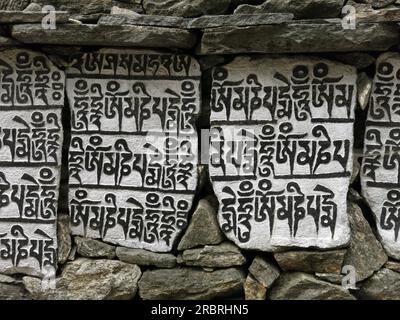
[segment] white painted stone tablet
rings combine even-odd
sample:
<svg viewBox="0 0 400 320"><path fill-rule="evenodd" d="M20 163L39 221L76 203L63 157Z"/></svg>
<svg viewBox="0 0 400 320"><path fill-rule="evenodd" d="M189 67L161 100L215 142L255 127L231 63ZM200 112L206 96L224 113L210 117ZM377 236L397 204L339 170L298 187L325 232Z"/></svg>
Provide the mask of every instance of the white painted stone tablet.
<svg viewBox="0 0 400 320"><path fill-rule="evenodd" d="M40 53L19 49L0 51L0 273L24 273L49 276L54 275L57 264L56 221L63 135L61 113L64 102L65 75L46 56Z"/></svg>
<svg viewBox="0 0 400 320"><path fill-rule="evenodd" d="M361 173L362 194L368 202L375 216L378 231L383 245L389 256L400 260L400 239L399 235L400 225L400 53L385 53L379 57L376 63L376 73L373 83L367 121L364 144L364 155Z"/></svg>
<svg viewBox="0 0 400 320"><path fill-rule="evenodd" d="M198 64L191 56L175 54L117 49L104 49L96 53L88 53L75 58L67 73L67 92L72 114L71 123L72 135L69 156L69 200L72 234L94 238L128 247L146 249L159 252L170 251L178 236L185 227L197 184L197 150L198 140L194 122L200 108L200 69Z"/></svg>
<svg viewBox="0 0 400 320"><path fill-rule="evenodd" d="M227 65L213 69L210 164L210 174L216 194L220 201L219 222L222 229L230 239L242 248L274 251L289 247L305 247L332 248L345 245L349 238L346 198L352 170L352 156L354 109L356 101L356 71L353 67L321 59L273 57L264 57L259 58L239 57Z"/></svg>

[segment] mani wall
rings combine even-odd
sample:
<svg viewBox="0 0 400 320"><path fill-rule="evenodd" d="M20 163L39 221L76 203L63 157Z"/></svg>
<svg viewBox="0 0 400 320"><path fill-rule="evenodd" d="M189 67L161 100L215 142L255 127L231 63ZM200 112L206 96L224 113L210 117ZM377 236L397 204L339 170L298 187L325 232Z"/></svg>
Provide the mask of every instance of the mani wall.
<svg viewBox="0 0 400 320"><path fill-rule="evenodd" d="M400 299L400 65L399 42L400 2L393 0L195 0L36 0L0 0L0 299L245 299L249 300L316 299Z"/></svg>

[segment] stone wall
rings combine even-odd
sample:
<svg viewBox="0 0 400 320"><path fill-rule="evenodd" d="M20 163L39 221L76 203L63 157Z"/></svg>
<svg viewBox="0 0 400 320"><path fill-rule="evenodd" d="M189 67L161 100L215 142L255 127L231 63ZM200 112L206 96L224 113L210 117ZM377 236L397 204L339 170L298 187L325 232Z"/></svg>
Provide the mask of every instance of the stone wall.
<svg viewBox="0 0 400 320"><path fill-rule="evenodd" d="M400 68L399 42L400 2L393 0L94 0L0 0L0 299L245 299L249 300L316 299L400 299L400 193L399 126ZM41 11L44 5L54 6L56 12ZM55 13L55 29L50 26Z"/></svg>

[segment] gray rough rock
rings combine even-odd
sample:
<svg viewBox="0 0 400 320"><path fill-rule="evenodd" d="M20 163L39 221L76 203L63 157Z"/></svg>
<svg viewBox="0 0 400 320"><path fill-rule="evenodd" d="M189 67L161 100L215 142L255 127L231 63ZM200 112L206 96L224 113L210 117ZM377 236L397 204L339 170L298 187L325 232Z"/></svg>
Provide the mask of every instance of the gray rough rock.
<svg viewBox="0 0 400 320"><path fill-rule="evenodd" d="M267 0L260 5L255 6L244 4L238 7L234 12L236 14L263 13L280 12L286 12L293 13L296 19L325 18L336 18L340 16L345 0Z"/></svg>
<svg viewBox="0 0 400 320"><path fill-rule="evenodd" d="M232 268L216 270L212 272L208 272L196 269L188 268L164 269L159 270L145 271L139 282L139 296L144 299L149 300L163 300L167 299L185 300L205 300L222 297L229 297L242 294L245 277L244 273L238 269Z"/></svg>
<svg viewBox="0 0 400 320"><path fill-rule="evenodd" d="M70 222L69 216L64 214L59 214L57 220L57 234L58 256L58 263L60 264L64 264L67 260L71 250L72 245L72 241L70 233L69 220Z"/></svg>
<svg viewBox="0 0 400 320"><path fill-rule="evenodd" d="M355 300L355 297L342 287L337 285L322 281L317 279L313 276L305 273L295 272L291 273L286 273L282 274L273 287L268 297L270 300Z"/></svg>
<svg viewBox="0 0 400 320"><path fill-rule="evenodd" d="M396 3L397 0L375 0L372 4L372 8L375 9L379 9L387 7L392 4Z"/></svg>
<svg viewBox="0 0 400 320"><path fill-rule="evenodd" d="M223 54L246 53L292 53L325 52L368 51L384 51L397 44L399 36L397 25L387 24L358 24L356 29L352 30L344 30L339 20L338 22L320 23L322 22L294 23L296 22L286 24L244 27L214 28L205 30L200 46L197 50L199 54Z"/></svg>
<svg viewBox="0 0 400 320"><path fill-rule="evenodd" d="M161 268L171 268L175 267L176 263L176 258L174 255L167 253L157 253L141 249L134 249L122 247L117 247L116 252L117 257L122 261L128 263L135 264L143 266L153 266Z"/></svg>
<svg viewBox="0 0 400 320"><path fill-rule="evenodd" d="M33 2L31 3L22 11L27 12L41 12L42 8L42 6L37 3Z"/></svg>
<svg viewBox="0 0 400 320"><path fill-rule="evenodd" d="M202 15L211 15L222 14L226 13L229 8L231 0L143 0L143 7L147 15L148 14L152 14L168 16L196 17Z"/></svg>
<svg viewBox="0 0 400 320"><path fill-rule="evenodd" d="M389 262L388 260L384 266L386 268L400 273L400 262L391 260Z"/></svg>
<svg viewBox="0 0 400 320"><path fill-rule="evenodd" d="M178 263L183 264L189 266L194 266L214 268L223 268L235 266L240 266L246 263L246 258L242 254L239 248L233 244L229 242L225 242L219 245L211 246L206 246L202 248L198 248L185 250L182 254L178 259Z"/></svg>
<svg viewBox="0 0 400 320"><path fill-rule="evenodd" d="M72 261L75 260L77 251L77 246L75 245L73 245L71 249L70 254L69 254L67 259L68 261Z"/></svg>
<svg viewBox="0 0 400 320"><path fill-rule="evenodd" d="M140 16L140 14L132 10L127 9L118 7L119 6L113 6L111 9L110 13L113 15L118 14L130 16Z"/></svg>
<svg viewBox="0 0 400 320"><path fill-rule="evenodd" d="M11 284L16 284L22 282L20 281L19 281L13 277L7 275L1 274L0 275L0 283Z"/></svg>
<svg viewBox="0 0 400 320"><path fill-rule="evenodd" d="M372 88L372 79L364 72L362 72L358 74L357 83L357 89L358 103L359 107L363 110L365 110L368 105L371 92Z"/></svg>
<svg viewBox="0 0 400 320"><path fill-rule="evenodd" d="M353 149L353 162L352 175L350 180L350 184L352 184L356 181L359 176L360 171L361 167L360 163L358 160L358 154L355 153Z"/></svg>
<svg viewBox="0 0 400 320"><path fill-rule="evenodd" d="M116 247L97 240L76 236L74 239L77 249L77 253L84 257L91 258L102 258L113 259L116 255Z"/></svg>
<svg viewBox="0 0 400 320"><path fill-rule="evenodd" d="M245 282L244 287L245 296L245 300L264 300L266 299L266 295L267 289L260 283L251 275L248 275Z"/></svg>
<svg viewBox="0 0 400 320"><path fill-rule="evenodd" d="M101 16L98 22L99 25L132 25L151 26L168 27L181 28L185 28L187 24L187 20L185 18L172 16L143 15L131 15L114 14L110 15L105 15Z"/></svg>
<svg viewBox="0 0 400 320"><path fill-rule="evenodd" d="M310 251L306 250L282 252L273 254L276 260L281 268L286 271L299 271L311 273L333 273L340 274L343 261L346 253L345 248L340 250L318 251Z"/></svg>
<svg viewBox="0 0 400 320"><path fill-rule="evenodd" d="M11 38L2 36L0 34L0 46L3 47L11 47L20 45L21 44L17 41Z"/></svg>
<svg viewBox="0 0 400 320"><path fill-rule="evenodd" d="M190 249L199 246L220 244L224 240L224 236L219 226L217 219L217 214L214 207L205 199L201 199L190 221L189 225L178 246L178 250Z"/></svg>
<svg viewBox="0 0 400 320"><path fill-rule="evenodd" d="M327 273L315 273L315 275L318 279L340 285L342 284L343 275L339 274Z"/></svg>
<svg viewBox="0 0 400 320"><path fill-rule="evenodd" d="M29 299L28 293L22 285L18 284L17 284L0 283L0 300L25 300Z"/></svg>
<svg viewBox="0 0 400 320"><path fill-rule="evenodd" d="M32 23L41 23L43 19L48 13L36 12L14 11L0 11L0 24L9 24ZM57 24L67 23L69 18L68 12L55 12Z"/></svg>
<svg viewBox="0 0 400 320"><path fill-rule="evenodd" d="M373 276L362 283L359 293L358 293L360 297L364 299L383 300L400 300L400 273L384 268L373 275Z"/></svg>
<svg viewBox="0 0 400 320"><path fill-rule="evenodd" d="M12 31L12 37L24 43L37 44L54 44L92 46L90 45L131 47L176 48L188 49L193 47L196 42L196 35L188 31L179 29L142 26L112 26L80 24L68 24L60 25L54 30L43 29L40 24L23 24L13 26Z"/></svg>
<svg viewBox="0 0 400 320"><path fill-rule="evenodd" d="M256 256L253 261L249 268L249 271L252 276L266 288L268 288L279 278L280 274L279 269L269 262L260 256Z"/></svg>
<svg viewBox="0 0 400 320"><path fill-rule="evenodd" d="M361 281L371 276L374 272L378 270L386 263L388 258L380 242L376 239L370 226L365 219L359 206L351 202L348 206L348 213L351 230L351 240L344 260L343 265L350 265L355 268L357 281Z"/></svg>
<svg viewBox="0 0 400 320"><path fill-rule="evenodd" d="M138 266L125 263L113 260L93 260L84 258L80 258L72 262L67 263L62 272L60 277L56 279L56 290L42 290L41 280L33 277L24 277L23 282L32 299L37 300L115 300L113 299L124 300L133 299L137 291L137 285L141 272Z"/></svg>
<svg viewBox="0 0 400 320"><path fill-rule="evenodd" d="M341 53L335 54L335 59L336 59L344 63L355 66L358 70L366 68L374 64L376 59L371 55L367 53L363 52L352 52L348 53Z"/></svg>
<svg viewBox="0 0 400 320"><path fill-rule="evenodd" d="M400 9L396 8L392 8L394 9L377 10L369 11L362 11L357 13L356 16L356 21L357 23L362 22L398 22L400 19Z"/></svg>
<svg viewBox="0 0 400 320"><path fill-rule="evenodd" d="M30 4L31 0L1 0L0 3L0 10L16 11L20 11L23 10Z"/></svg>

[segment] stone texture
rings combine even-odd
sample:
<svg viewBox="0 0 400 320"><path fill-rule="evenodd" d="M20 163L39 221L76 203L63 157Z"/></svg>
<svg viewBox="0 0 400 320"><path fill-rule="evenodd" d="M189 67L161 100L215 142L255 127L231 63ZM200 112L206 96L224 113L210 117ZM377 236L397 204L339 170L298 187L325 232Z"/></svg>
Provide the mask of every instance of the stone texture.
<svg viewBox="0 0 400 320"><path fill-rule="evenodd" d="M362 11L357 13L356 16L356 21L357 23L362 22L362 23L369 22L398 22L400 19L400 9L396 8L392 9L379 10L369 11Z"/></svg>
<svg viewBox="0 0 400 320"><path fill-rule="evenodd" d="M227 298L242 294L245 277L242 271L232 268L217 270L210 272L202 271L197 269L185 268L179 269L165 269L149 271L144 272L139 282L139 295L142 299L149 300L205 300L219 298L223 297Z"/></svg>
<svg viewBox="0 0 400 320"><path fill-rule="evenodd" d="M215 245L221 243L224 239L223 234L218 224L216 211L206 199L200 200L196 209L190 221L189 225L178 246L178 250L182 250L189 249L199 246L210 245Z"/></svg>
<svg viewBox="0 0 400 320"><path fill-rule="evenodd" d="M229 7L231 0L162 0L143 0L143 8L147 14L152 14L168 16L196 17L202 15L211 15L222 14L226 13Z"/></svg>
<svg viewBox="0 0 400 320"><path fill-rule="evenodd" d="M14 11L0 11L0 24L10 24L37 23L41 23L44 17L48 15L48 13L36 12ZM69 16L67 12L55 12L56 22L58 24L68 23Z"/></svg>
<svg viewBox="0 0 400 320"><path fill-rule="evenodd" d="M64 264L67 260L71 250L72 245L72 241L70 233L69 219L68 215L61 214L58 216L57 227L57 232L58 254L58 263L60 264Z"/></svg>
<svg viewBox="0 0 400 320"><path fill-rule="evenodd" d="M279 265L283 270L288 271L299 271L311 273L319 272L320 273L335 273L340 274L342 266L346 252L346 250L317 251L303 251L291 251L279 253L275 253L274 256Z"/></svg>
<svg viewBox="0 0 400 320"><path fill-rule="evenodd" d="M246 263L246 258L243 256L238 247L229 242L225 242L219 245L211 246L206 246L203 248L189 249L184 251L178 259L179 263L189 266L193 266L215 268L223 268L235 266L240 266Z"/></svg>
<svg viewBox="0 0 400 320"><path fill-rule="evenodd" d="M264 300L266 299L266 295L267 289L252 276L248 275L245 282L244 287L245 296L245 300Z"/></svg>
<svg viewBox="0 0 400 320"><path fill-rule="evenodd" d="M388 260L384 266L386 268L400 273L400 262L391 260L389 260L389 262Z"/></svg>
<svg viewBox="0 0 400 320"><path fill-rule="evenodd" d="M343 265L349 265L354 267L356 271L356 282L361 281L371 276L376 271L380 269L387 261L387 256L380 243L376 238L370 226L364 217L362 211L359 206L351 202L348 206L348 212L351 230L351 238L344 261Z"/></svg>
<svg viewBox="0 0 400 320"><path fill-rule="evenodd" d="M315 273L315 275L318 279L332 283L340 285L342 284L343 275L342 274L328 273Z"/></svg>
<svg viewBox="0 0 400 320"><path fill-rule="evenodd" d="M58 26L56 30L51 30L43 29L40 24L23 24L13 26L12 31L12 37L24 43L35 44L43 44L95 46L146 47L167 48L177 48L188 49L193 47L196 42L196 36L192 33L188 31L174 28L168 28L141 26L112 26L80 24L67 24ZM79 33L79 37L75 36Z"/></svg>
<svg viewBox="0 0 400 320"><path fill-rule="evenodd" d="M358 70L367 68L375 63L375 57L367 53L363 52L352 52L348 53L339 53L335 54L334 58L346 64L347 64L355 66Z"/></svg>
<svg viewBox="0 0 400 320"><path fill-rule="evenodd" d="M249 268L250 274L260 283L266 288L271 287L274 283L280 276L280 272L278 268L268 261L260 256L256 256L253 261Z"/></svg>
<svg viewBox="0 0 400 320"><path fill-rule="evenodd" d="M343 5L347 1L343 0L267 0L263 3L257 6L244 4L237 8L234 13L236 14L266 13L277 12L293 13L296 19L328 18L336 18L340 16Z"/></svg>
<svg viewBox="0 0 400 320"><path fill-rule="evenodd" d="M41 12L42 10L42 6L37 3L33 2L31 3L22 11L27 12Z"/></svg>
<svg viewBox="0 0 400 320"><path fill-rule="evenodd" d="M42 291L41 280L33 277L24 277L23 282L31 297L35 300L128 300L134 298L137 290L137 284L141 274L140 270L138 266L124 263L119 261L107 260L92 260L84 258L80 258L72 262L67 263L62 272L60 277L56 279L56 289Z"/></svg>
<svg viewBox="0 0 400 320"><path fill-rule="evenodd" d="M116 252L117 257L122 261L128 263L134 264L142 266L154 266L160 268L171 268L175 267L176 263L176 258L173 254L155 253L150 251L139 249L134 249L122 247L117 247Z"/></svg>
<svg viewBox="0 0 400 320"><path fill-rule="evenodd" d="M357 83L357 87L358 103L359 107L363 110L365 110L368 105L372 87L372 79L364 72L362 72L358 74Z"/></svg>
<svg viewBox="0 0 400 320"><path fill-rule="evenodd" d="M209 169L214 191L219 200L218 221L225 235L240 248L275 252L286 251L290 248L310 248L331 249L346 245L351 237L348 223L346 198L352 170L353 155L352 151L354 112L356 104L356 71L354 67L319 58L272 56L241 56L230 63L213 69L213 81L211 91L211 132ZM328 79L336 79L337 86L346 88L346 107L341 104L339 96L333 97L328 101L312 83L319 82L328 85ZM298 94L284 88L298 84L299 80L307 91L300 105ZM320 143L326 143L326 158L310 154L310 150ZM285 93L285 102L279 102L279 97ZM248 83L252 88L243 89L244 83ZM321 206L322 198L331 199ZM243 99L253 100L251 104L245 103ZM265 141L269 147L263 147Z"/></svg>
<svg viewBox="0 0 400 320"><path fill-rule="evenodd" d="M28 293L27 292L22 285L18 284L14 284L0 283L0 301L3 300L25 300L29 299Z"/></svg>
<svg viewBox="0 0 400 320"><path fill-rule="evenodd" d="M77 247L77 253L83 257L92 258L102 258L113 259L116 255L116 248L113 246L97 240L80 237L76 236L74 240Z"/></svg>
<svg viewBox="0 0 400 320"><path fill-rule="evenodd" d="M400 117L397 111L397 95L396 86L400 85L400 81L396 76L400 71L400 54L388 52L377 58L375 77L373 81L370 105L366 125L364 144L364 155L360 177L361 179L362 194L367 201L374 215L380 240L389 256L396 259L400 259L400 244L399 240L400 222L398 210L400 195L400 170L398 166L398 141ZM380 88L387 88L385 92Z"/></svg>
<svg viewBox="0 0 400 320"><path fill-rule="evenodd" d="M313 276L305 273L295 272L293 273L283 273L281 276L273 287L268 297L270 300L355 300L355 297L342 287L334 284L318 280Z"/></svg>
<svg viewBox="0 0 400 320"><path fill-rule="evenodd" d="M2 36L0 34L0 46L3 47L12 47L20 45L21 44L17 41L11 38Z"/></svg>
<svg viewBox="0 0 400 320"><path fill-rule="evenodd" d="M119 14L122 15L132 16L136 16L140 15L140 14L132 10L127 9L118 7L119 6L113 6L110 11L111 15Z"/></svg>
<svg viewBox="0 0 400 320"><path fill-rule="evenodd" d="M387 50L391 47L397 45L399 36L398 26L389 24L358 24L356 29L352 30L343 29L340 21L326 23L312 22L306 23L298 23L294 22L289 24L243 27L216 28L205 30L198 53L203 54L223 54L246 53L292 53L325 52L368 51L383 51ZM264 36L268 33L268 37Z"/></svg>
<svg viewBox="0 0 400 320"><path fill-rule="evenodd" d="M365 299L380 300L400 300L400 273L384 268L376 273L370 278L363 282L360 289L358 294L361 298Z"/></svg>
<svg viewBox="0 0 400 320"><path fill-rule="evenodd" d="M125 25L148 26L168 27L179 28L185 28L187 25L187 19L181 17L169 16L145 15L131 15L114 14L110 15L102 15L97 23L100 25L106 25L110 26L115 25Z"/></svg>
<svg viewBox="0 0 400 320"><path fill-rule="evenodd" d="M20 11L25 9L29 4L32 1L30 0L3 0L1 1L0 2L0 10L16 11Z"/></svg>

